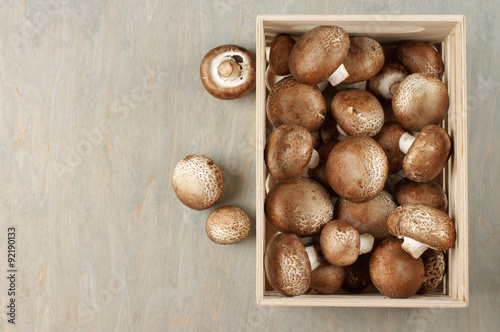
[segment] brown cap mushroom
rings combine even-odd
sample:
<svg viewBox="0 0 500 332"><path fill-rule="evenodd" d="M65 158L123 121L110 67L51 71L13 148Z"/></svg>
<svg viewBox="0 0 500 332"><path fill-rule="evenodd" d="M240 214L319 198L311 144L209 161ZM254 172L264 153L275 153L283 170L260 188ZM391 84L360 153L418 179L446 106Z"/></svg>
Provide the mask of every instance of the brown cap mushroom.
<svg viewBox="0 0 500 332"><path fill-rule="evenodd" d="M448 161L451 149L451 138L444 129L436 125L428 125L422 129L416 138L408 133L404 133L401 137L399 143L401 151L406 154L402 166L406 177L411 180L417 182L428 182L438 176Z"/></svg>
<svg viewBox="0 0 500 332"><path fill-rule="evenodd" d="M344 267L345 276L342 288L347 291L353 293L358 293L366 289L371 283L369 268L371 253L367 253L367 254L359 256L357 260L352 264Z"/></svg>
<svg viewBox="0 0 500 332"><path fill-rule="evenodd" d="M344 279L344 267L332 265L324 261L323 261L320 266L315 269L312 273L311 283L310 285L311 289L321 294L327 295L336 293L341 287L343 283Z"/></svg>
<svg viewBox="0 0 500 332"><path fill-rule="evenodd" d="M408 74L405 68L401 65L397 63L386 63L379 72L370 78L367 83L367 90L381 100L385 102L391 102L391 101L396 90L399 85Z"/></svg>
<svg viewBox="0 0 500 332"><path fill-rule="evenodd" d="M396 209L397 205L394 201L393 197L386 191L383 191L372 199L368 201L359 203L351 202L343 198L339 198L337 202L336 211L339 219L343 220L356 228L359 233L369 233L377 240L382 240L386 238L390 235L387 228L387 220L390 214Z"/></svg>
<svg viewBox="0 0 500 332"><path fill-rule="evenodd" d="M364 234L360 235L358 231L352 226L341 220L334 220L327 223L322 229L320 239L321 251L326 260L330 263L337 266L345 266L353 264L357 259L359 255L369 252L372 248L375 239L369 234Z"/></svg>
<svg viewBox="0 0 500 332"><path fill-rule="evenodd" d="M389 238L380 243L372 253L369 267L371 279L375 287L385 296L392 298L407 298L415 294L420 288L423 282L425 274L424 265L421 258L415 259L401 248L401 240L393 238Z"/></svg>
<svg viewBox="0 0 500 332"><path fill-rule="evenodd" d="M234 45L223 45L213 49L206 54L201 63L200 70L200 74L202 82L206 90L213 96L220 99L234 99L242 97L250 92L254 89L256 84L255 57L251 52L244 48Z"/></svg>
<svg viewBox="0 0 500 332"><path fill-rule="evenodd" d="M333 218L333 203L326 189L321 184L309 179L301 178L289 183L280 183L273 187L266 198L265 205L265 214L268 221L280 231L289 233L293 233L301 237L311 236L319 233L324 225Z"/></svg>
<svg viewBox="0 0 500 332"><path fill-rule="evenodd" d="M384 111L380 103L375 96L365 90L357 89L347 89L337 93L333 99L331 105L331 110L334 117L341 129L348 135L361 135L374 136L380 131L384 123Z"/></svg>
<svg viewBox="0 0 500 332"><path fill-rule="evenodd" d="M425 126L431 124L439 124L444 118L448 110L449 100L446 86L441 80L430 74L420 73L416 73L408 76L402 81L393 96L392 103L392 109L399 123L409 130L419 131Z"/></svg>
<svg viewBox="0 0 500 332"><path fill-rule="evenodd" d="M425 271L425 275L424 282L417 293L424 294L435 289L440 284L443 279L444 275L446 271L446 260L444 252L432 249L428 249L423 253L422 258L424 263Z"/></svg>
<svg viewBox="0 0 500 332"><path fill-rule="evenodd" d="M317 84L327 79L334 85L338 84L344 80L347 74L342 64L349 50L349 37L346 31L337 26L319 26L305 33L296 43L291 52L289 60L289 67L292 74L299 82L306 84ZM330 78L335 72L338 77ZM337 72L338 68L342 69Z"/></svg>
<svg viewBox="0 0 500 332"><path fill-rule="evenodd" d="M289 65L289 59L290 53L292 49L295 44L295 40L287 34L279 34L274 37L270 47L269 64L270 69L275 75L284 76L290 74Z"/></svg>
<svg viewBox="0 0 500 332"><path fill-rule="evenodd" d="M387 158L382 148L371 138L367 136L349 136L337 144L330 153L327 161L326 170L329 183L333 190L341 196L348 200L355 202L361 202L369 200L375 197L383 190L388 173L388 163Z"/></svg>
<svg viewBox="0 0 500 332"><path fill-rule="evenodd" d="M350 37L350 43L349 50L343 62L344 65L349 75L341 84L351 84L368 80L382 69L385 61L385 56L381 45L374 39L367 37Z"/></svg>
<svg viewBox="0 0 500 332"><path fill-rule="evenodd" d="M268 281L275 290L287 296L297 296L305 293L309 289L311 280L311 265L306 251L304 246L298 237L294 234L280 233L271 239L266 248L264 260L265 264L265 270Z"/></svg>
<svg viewBox="0 0 500 332"><path fill-rule="evenodd" d="M409 73L427 73L439 78L441 78L444 72L444 65L441 56L433 46L425 42L419 41L404 41L397 46L393 54L394 61L402 64L407 69Z"/></svg>
<svg viewBox="0 0 500 332"><path fill-rule="evenodd" d="M220 244L232 244L240 241L246 238L250 231L250 220L247 214L239 208L235 206L222 206L212 211L209 215L206 221L206 232L208 237L214 242Z"/></svg>
<svg viewBox="0 0 500 332"><path fill-rule="evenodd" d="M269 121L273 126L277 127L283 124L293 124L300 125L310 131L318 130L326 118L327 107L324 98L319 89L316 85L312 85L302 84L292 77L286 77L277 83L269 93L266 105L266 110Z"/></svg>
<svg viewBox="0 0 500 332"><path fill-rule="evenodd" d="M197 210L201 210L206 209L214 205L219 199L223 190L223 178L221 170L213 160L203 155L190 155L185 157L180 161L176 165L173 172L172 179L173 188L176 195L182 203L191 208Z"/></svg>
<svg viewBox="0 0 500 332"><path fill-rule="evenodd" d="M395 193L395 198L399 205L408 204L421 204L442 210L442 211L446 211L448 204L447 196L443 189L437 183L433 181L418 183L405 178L398 183Z"/></svg>
<svg viewBox="0 0 500 332"><path fill-rule="evenodd" d="M432 248L438 250L447 250L454 245L456 236L454 223L446 213L440 210L420 204L407 204L397 207L389 217L387 222L387 226L390 233L395 236L404 239L403 249L417 259L427 248Z"/></svg>
<svg viewBox="0 0 500 332"><path fill-rule="evenodd" d="M389 121L384 124L381 130L378 134L373 137L382 148L387 156L389 164L389 172L396 173L402 168L402 164L405 154L400 150L399 145L399 141L401 137L404 133L410 133L410 131L402 127L398 122L394 121Z"/></svg>

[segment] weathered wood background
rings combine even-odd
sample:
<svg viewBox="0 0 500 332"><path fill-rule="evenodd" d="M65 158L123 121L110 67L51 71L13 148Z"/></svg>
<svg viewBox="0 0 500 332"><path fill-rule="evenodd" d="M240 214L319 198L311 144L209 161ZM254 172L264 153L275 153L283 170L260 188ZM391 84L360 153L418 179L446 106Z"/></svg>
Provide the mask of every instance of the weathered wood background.
<svg viewBox="0 0 500 332"><path fill-rule="evenodd" d="M7 0L0 2L0 271L2 304L0 330L19 331L258 331L317 330L382 331L412 330L491 331L500 329L499 303L500 279L499 149L498 144L500 77L499 8L496 0L472 1L345 1L167 1L155 0L139 1ZM255 226L255 92L237 101L219 101L206 94L199 79L199 61L209 49L222 44L235 43L255 51L255 15L272 14L465 14L467 26L469 185L470 306L462 310L435 309L303 308L258 307L255 300L255 232L236 246L214 245L205 235L204 223L209 211L195 212L178 203L171 185L171 173L176 162L190 153L208 154L221 166L229 180L219 205L236 204L248 212ZM7 323L7 227L13 225L17 228L16 326Z"/></svg>

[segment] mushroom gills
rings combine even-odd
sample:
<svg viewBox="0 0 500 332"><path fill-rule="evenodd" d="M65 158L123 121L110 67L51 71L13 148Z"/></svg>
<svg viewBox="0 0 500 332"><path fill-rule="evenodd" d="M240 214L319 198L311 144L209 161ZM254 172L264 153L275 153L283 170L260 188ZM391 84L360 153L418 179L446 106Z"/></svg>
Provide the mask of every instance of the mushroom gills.
<svg viewBox="0 0 500 332"><path fill-rule="evenodd" d="M349 78L349 74L343 64L341 64L337 70L329 77L328 76L328 80L332 86L335 86L339 84L344 81L348 76Z"/></svg>
<svg viewBox="0 0 500 332"><path fill-rule="evenodd" d="M367 233L365 233L360 235L360 244L359 253L360 255L363 254L370 252L372 250L374 242L374 238L371 234Z"/></svg>
<svg viewBox="0 0 500 332"><path fill-rule="evenodd" d="M403 133L399 141L399 147L402 153L406 154L413 143L415 141L416 137L410 134L406 133Z"/></svg>
<svg viewBox="0 0 500 332"><path fill-rule="evenodd" d="M420 256L430 247L420 242L408 237L403 237L402 236L403 240L402 248L407 252L413 257L416 259L420 257Z"/></svg>

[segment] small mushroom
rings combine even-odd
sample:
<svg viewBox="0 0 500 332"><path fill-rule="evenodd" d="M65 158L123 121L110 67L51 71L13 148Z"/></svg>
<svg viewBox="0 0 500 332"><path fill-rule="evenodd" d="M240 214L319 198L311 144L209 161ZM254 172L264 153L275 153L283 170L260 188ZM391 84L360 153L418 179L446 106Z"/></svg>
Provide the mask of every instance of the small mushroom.
<svg viewBox="0 0 500 332"><path fill-rule="evenodd" d="M332 85L336 85L341 82L349 75L342 64L349 50L349 37L346 31L340 27L336 26L318 26L304 34L296 43L290 54L289 63L289 67L292 74L299 82L306 84L317 84L328 79Z"/></svg>
<svg viewBox="0 0 500 332"><path fill-rule="evenodd" d="M416 137L405 132L401 137L399 143L401 151L406 154L403 163L402 167L406 177L411 180L417 182L427 182L436 178L445 166L449 158L451 149L451 139L447 132L439 126L435 125L429 125L424 127Z"/></svg>
<svg viewBox="0 0 500 332"><path fill-rule="evenodd" d="M427 73L439 78L441 78L444 72L444 66L442 58L438 51L431 45L425 42L419 41L404 41L397 46L393 54L394 61L400 63L407 69L409 73Z"/></svg>
<svg viewBox="0 0 500 332"><path fill-rule="evenodd" d="M202 82L206 90L213 96L220 99L234 99L243 97L254 89L256 84L255 57L251 52L244 48L234 45L224 45L215 48L208 52L202 60L200 68L200 74Z"/></svg>
<svg viewBox="0 0 500 332"><path fill-rule="evenodd" d="M363 37L350 37L350 43L349 50L343 62L344 65L349 75L341 84L352 84L368 80L381 70L385 61L385 56L381 45L375 40L371 38L362 36Z"/></svg>
<svg viewBox="0 0 500 332"><path fill-rule="evenodd" d="M352 264L344 267L344 271L345 275L343 284L342 285L342 289L352 293L357 293L361 292L367 288L371 283L369 268L371 253L367 253L367 254L359 256L357 260Z"/></svg>
<svg viewBox="0 0 500 332"><path fill-rule="evenodd" d="M446 260L444 252L436 250L430 249L423 252L422 259L424 264L425 270L425 276L424 281L418 293L423 294L427 293L437 288L438 285L442 282L444 275L446 271Z"/></svg>
<svg viewBox="0 0 500 332"><path fill-rule="evenodd" d="M214 205L219 199L223 190L223 176L221 170L213 160L203 155L188 155L178 162L174 169L172 176L172 182L174 191L179 200L184 204L189 207L196 210L201 210L206 209Z"/></svg>
<svg viewBox="0 0 500 332"><path fill-rule="evenodd" d="M371 138L367 136L349 136L337 144L330 153L327 161L326 170L328 181L333 190L341 196L348 200L355 202L363 202L371 199L376 196L383 190L388 173L388 163L387 158L382 148Z"/></svg>
<svg viewBox="0 0 500 332"><path fill-rule="evenodd" d="M408 204L421 204L442 210L442 211L446 211L448 204L447 196L443 189L437 183L432 181L419 183L409 180L405 178L398 183L395 193L395 198L399 205Z"/></svg>
<svg viewBox="0 0 500 332"><path fill-rule="evenodd" d="M423 282L425 274L424 264L421 258L415 259L401 248L401 240L394 238L388 238L382 242L376 247L371 256L369 269L371 279L375 287L385 296L392 298L407 298L415 294L420 288Z"/></svg>
<svg viewBox="0 0 500 332"><path fill-rule="evenodd" d="M365 90L357 89L347 89L337 93L334 97L331 104L331 111L337 123L343 131L348 135L361 135L374 136L381 130L384 123L384 111L380 103L375 96Z"/></svg>
<svg viewBox="0 0 500 332"><path fill-rule="evenodd" d="M380 71L368 80L367 85L367 90L381 100L385 102L391 102L391 101L396 90L399 85L408 74L405 68L401 65L397 63L386 63Z"/></svg>
<svg viewBox="0 0 500 332"><path fill-rule="evenodd" d="M289 63L290 52L295 44L295 40L287 34L279 34L274 37L270 47L269 63L269 67L272 72L276 75L281 76L285 76L290 74Z"/></svg>
<svg viewBox="0 0 500 332"><path fill-rule="evenodd" d="M294 124L299 125L305 128L309 131L313 131L319 129L325 119L327 111L326 103L320 89L315 85L309 85L300 83L292 77L286 77L278 82L269 93L266 105L267 116L271 124L275 127L285 124Z"/></svg>
<svg viewBox="0 0 500 332"><path fill-rule="evenodd" d="M440 124L443 120L448 110L449 100L446 86L441 80L430 74L420 73L416 73L408 76L402 81L393 96L392 103L392 108L395 116L400 124L407 129L415 131L419 131L428 124Z"/></svg>
<svg viewBox="0 0 500 332"><path fill-rule="evenodd" d="M301 237L311 236L320 233L321 229L328 221L332 220L334 206L329 194L323 186L315 181L304 178L300 178L289 183L280 183L273 187L266 197L265 204L265 214L268 221L275 227L282 232L293 233Z"/></svg>
<svg viewBox="0 0 500 332"><path fill-rule="evenodd" d="M389 164L389 173L396 173L402 168L402 164L405 154L400 150L399 145L399 141L401 137L404 133L410 133L410 131L402 127L398 122L394 121L388 121L390 122L385 122L381 130L378 134L373 137L382 148L387 156Z"/></svg>
<svg viewBox="0 0 500 332"><path fill-rule="evenodd" d="M212 211L209 215L206 221L206 227L205 227L207 235L212 241L218 244L232 244L241 241L247 237L250 231L250 220L247 214L239 208L235 206L222 206Z"/></svg>
<svg viewBox="0 0 500 332"><path fill-rule="evenodd" d="M404 250L416 258L420 257L423 252L429 248L437 250L448 250L454 245L456 236L454 223L446 213L440 210L420 204L407 204L397 207L387 220L387 226L390 233L396 237L404 239L402 246Z"/></svg>
<svg viewBox="0 0 500 332"><path fill-rule="evenodd" d="M321 294L328 295L333 294L340 290L344 280L344 267L338 266L333 265L323 261L320 266L315 269L312 273L311 283L310 285L311 289Z"/></svg>
<svg viewBox="0 0 500 332"><path fill-rule="evenodd" d="M373 248L374 238L371 234L361 234L352 226L341 220L334 220L327 223L322 229L320 239L321 251L326 260L330 263L337 266L345 266L353 264L357 259L359 255L369 252Z"/></svg>

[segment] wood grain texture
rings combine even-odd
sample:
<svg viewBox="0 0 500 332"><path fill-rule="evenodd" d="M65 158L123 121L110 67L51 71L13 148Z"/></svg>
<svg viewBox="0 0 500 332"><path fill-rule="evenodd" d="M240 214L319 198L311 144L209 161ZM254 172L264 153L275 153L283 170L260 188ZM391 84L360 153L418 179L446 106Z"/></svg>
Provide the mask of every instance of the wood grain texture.
<svg viewBox="0 0 500 332"><path fill-rule="evenodd" d="M0 279L2 304L0 331L221 331L340 330L371 331L374 326L383 331L409 330L482 331L497 330L500 324L497 307L500 288L500 250L498 153L500 74L498 32L499 13L496 1L383 1L254 1L136 1L8 0L0 2L0 159ZM467 29L469 232L470 302L467 309L306 308L257 306L255 299L255 93L234 101L215 100L203 89L199 76L199 60L213 47L231 42L255 51L255 16L267 14L466 14ZM204 224L209 211L192 211L179 203L171 187L171 173L177 161L191 153L207 154L221 166L227 179L225 193L217 205L236 204L249 214L253 228L247 240L231 246L215 245L205 235ZM17 227L17 315L15 327L8 323L4 308L6 304L6 228L12 224Z"/></svg>

